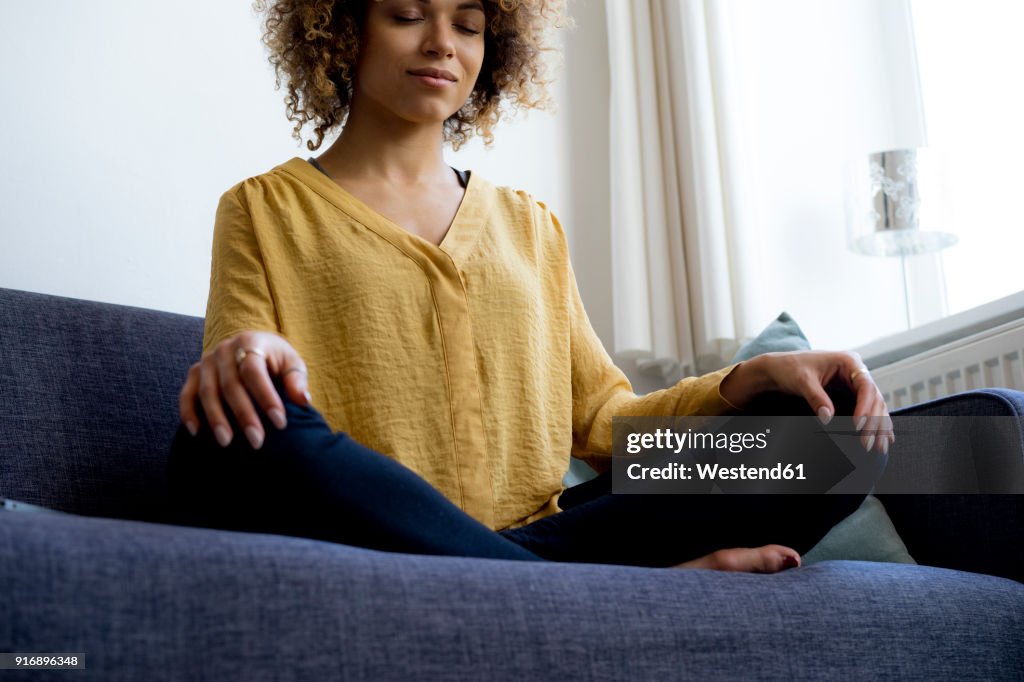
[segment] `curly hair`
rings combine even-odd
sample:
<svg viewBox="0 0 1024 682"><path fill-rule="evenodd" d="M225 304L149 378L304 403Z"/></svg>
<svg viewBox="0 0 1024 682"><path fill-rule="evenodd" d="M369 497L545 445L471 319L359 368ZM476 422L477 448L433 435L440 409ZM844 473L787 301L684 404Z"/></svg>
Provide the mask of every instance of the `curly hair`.
<svg viewBox="0 0 1024 682"><path fill-rule="evenodd" d="M312 151L319 149L327 132L344 124L349 113L353 92L353 80L361 32L369 0L256 0L252 8L257 12L266 12L265 29L262 40L270 52L269 61L275 71L275 89L280 89L282 77L287 81L288 95L285 99L288 119L296 123L292 136L301 143L303 126L312 120L317 141L306 141L307 148ZM451 143L456 150L475 134L481 135L486 146L493 144L493 130L502 114L503 103L511 110L547 108L550 104L548 67L543 54L556 50L546 43L551 28L571 25L571 21L564 16L564 0L483 0L486 18L484 60L480 74L466 103L444 123L444 141Z"/></svg>

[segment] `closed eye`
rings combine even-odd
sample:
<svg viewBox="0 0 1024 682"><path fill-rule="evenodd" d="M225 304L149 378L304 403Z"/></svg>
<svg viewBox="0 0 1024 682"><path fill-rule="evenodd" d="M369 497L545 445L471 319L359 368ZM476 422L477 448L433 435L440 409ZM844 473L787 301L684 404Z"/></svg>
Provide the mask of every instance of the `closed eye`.
<svg viewBox="0 0 1024 682"><path fill-rule="evenodd" d="M424 21L424 17L413 17L400 15L393 18L397 23L408 24ZM469 26L455 24L454 27L458 30L468 35L478 35L482 32Z"/></svg>

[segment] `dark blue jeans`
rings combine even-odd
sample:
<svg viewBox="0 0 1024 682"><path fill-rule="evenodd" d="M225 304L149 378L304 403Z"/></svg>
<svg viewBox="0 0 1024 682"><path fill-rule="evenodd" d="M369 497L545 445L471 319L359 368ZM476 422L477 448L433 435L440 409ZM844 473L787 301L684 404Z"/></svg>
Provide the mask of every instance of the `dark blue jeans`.
<svg viewBox="0 0 1024 682"><path fill-rule="evenodd" d="M564 511L517 529L495 532L470 517L410 469L334 431L314 408L297 406L278 388L286 408L288 427L281 432L262 416L266 437L262 448L254 451L229 413L235 438L227 448L219 447L199 408L202 428L194 438L181 426L171 447L168 476L170 493L180 524L301 536L385 551L535 561L541 560L669 567L723 548L782 544L803 554L860 505L865 495L612 495L610 472L565 491L560 501ZM767 394L748 410L756 414L812 414L800 398ZM852 397L832 394L838 414L852 414Z"/></svg>

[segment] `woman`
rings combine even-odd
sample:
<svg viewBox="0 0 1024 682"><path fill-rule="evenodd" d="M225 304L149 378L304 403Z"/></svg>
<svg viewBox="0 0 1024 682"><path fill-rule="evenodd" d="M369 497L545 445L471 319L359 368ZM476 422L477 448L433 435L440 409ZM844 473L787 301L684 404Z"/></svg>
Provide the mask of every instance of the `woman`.
<svg viewBox="0 0 1024 682"><path fill-rule="evenodd" d="M319 146L325 130L345 124L337 141L318 158L295 158L224 193L217 212L203 357L190 370L179 399L182 423L170 456L172 492L190 499L195 523L304 535L384 550L513 559L597 562L772 572L799 565L800 555L860 504L862 496L612 496L607 474L562 495L569 452L605 469L611 454L612 415L722 414L744 408L761 393L779 391L801 396L824 421L836 412L825 386L839 376L856 392L855 420L863 417L865 447L885 454L893 438L884 400L855 353L772 353L638 398L595 336L580 301L560 224L542 202L445 165L443 143L459 144L476 132L489 140L503 100L536 107L544 100L540 37L560 13L555 3L502 0L285 0L270 3L266 38L275 67L289 78L291 120L315 120Z"/></svg>

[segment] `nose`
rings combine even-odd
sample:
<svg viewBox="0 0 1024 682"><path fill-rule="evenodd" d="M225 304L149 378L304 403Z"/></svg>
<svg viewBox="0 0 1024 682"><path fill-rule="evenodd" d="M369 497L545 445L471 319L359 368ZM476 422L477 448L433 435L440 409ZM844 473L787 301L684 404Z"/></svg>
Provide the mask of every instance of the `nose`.
<svg viewBox="0 0 1024 682"><path fill-rule="evenodd" d="M428 30L424 36L422 47L424 54L434 57L449 58L455 56L455 44L453 38L453 30L447 21L434 21L430 22Z"/></svg>

